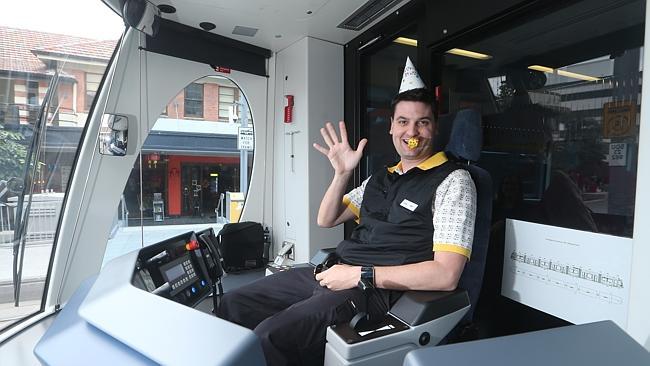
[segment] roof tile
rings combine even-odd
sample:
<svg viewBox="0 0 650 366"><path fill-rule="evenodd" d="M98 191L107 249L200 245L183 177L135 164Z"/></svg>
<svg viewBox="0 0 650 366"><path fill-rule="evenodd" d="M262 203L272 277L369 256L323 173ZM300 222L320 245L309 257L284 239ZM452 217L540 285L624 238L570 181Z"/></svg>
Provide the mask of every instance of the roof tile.
<svg viewBox="0 0 650 366"><path fill-rule="evenodd" d="M63 56L90 58L108 61L118 41L112 40L103 41L79 37L0 26L0 70L45 74L47 70L46 65L38 58L36 54L51 54Z"/></svg>

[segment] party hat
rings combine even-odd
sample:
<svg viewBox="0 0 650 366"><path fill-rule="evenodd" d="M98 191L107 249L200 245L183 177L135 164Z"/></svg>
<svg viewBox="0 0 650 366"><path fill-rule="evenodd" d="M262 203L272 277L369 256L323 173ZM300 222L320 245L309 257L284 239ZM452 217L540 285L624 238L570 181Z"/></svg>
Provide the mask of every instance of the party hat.
<svg viewBox="0 0 650 366"><path fill-rule="evenodd" d="M399 93L409 90L421 88L425 88L425 84L424 84L409 57L407 57L406 64L404 70L402 79L399 91Z"/></svg>

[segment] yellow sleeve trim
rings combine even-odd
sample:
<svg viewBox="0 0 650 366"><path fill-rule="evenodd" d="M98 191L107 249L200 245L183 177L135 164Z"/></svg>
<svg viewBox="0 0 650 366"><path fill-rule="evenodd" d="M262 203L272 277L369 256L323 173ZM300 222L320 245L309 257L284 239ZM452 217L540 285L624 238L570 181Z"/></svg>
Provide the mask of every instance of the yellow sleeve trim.
<svg viewBox="0 0 650 366"><path fill-rule="evenodd" d="M355 215L356 217L355 221L358 223L359 223L360 215L360 209L354 205L350 199L346 196L344 196L343 199L343 205L350 209Z"/></svg>
<svg viewBox="0 0 650 366"><path fill-rule="evenodd" d="M443 243L434 243L433 246L433 251L439 251L452 252L460 254L468 258L469 261L471 253L471 250L468 249L460 246L459 245Z"/></svg>

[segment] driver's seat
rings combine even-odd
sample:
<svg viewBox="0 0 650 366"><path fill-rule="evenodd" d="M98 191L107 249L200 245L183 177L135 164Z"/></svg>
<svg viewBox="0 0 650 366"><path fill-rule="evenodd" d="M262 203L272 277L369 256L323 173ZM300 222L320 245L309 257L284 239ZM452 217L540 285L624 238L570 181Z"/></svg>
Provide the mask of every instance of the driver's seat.
<svg viewBox="0 0 650 366"><path fill-rule="evenodd" d="M445 150L449 158L462 163L474 180L477 192L477 207L471 260L466 264L457 289L453 291L406 291L379 323L370 330L360 331L346 323L329 327L327 331L327 341L325 353L325 365L392 365L401 364L407 352L420 347L433 346L446 341L471 321L482 283L488 244L492 205L492 185L490 176L486 171L472 164L479 159L482 145L481 117L479 113L473 110L461 110L454 115L442 117L439 122L442 131L451 131ZM316 255L323 258L323 252Z"/></svg>

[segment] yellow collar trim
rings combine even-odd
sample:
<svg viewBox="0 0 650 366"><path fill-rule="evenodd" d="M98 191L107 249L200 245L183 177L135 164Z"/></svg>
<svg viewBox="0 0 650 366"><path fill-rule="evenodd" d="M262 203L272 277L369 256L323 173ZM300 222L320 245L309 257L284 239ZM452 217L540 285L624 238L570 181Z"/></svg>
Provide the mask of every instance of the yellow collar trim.
<svg viewBox="0 0 650 366"><path fill-rule="evenodd" d="M417 168L424 170L428 170L433 168L439 166L448 161L448 159L443 151L440 151L427 159L418 165ZM396 171L402 172L402 162L400 161L397 165L387 168L390 173L394 173Z"/></svg>

